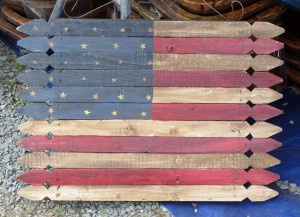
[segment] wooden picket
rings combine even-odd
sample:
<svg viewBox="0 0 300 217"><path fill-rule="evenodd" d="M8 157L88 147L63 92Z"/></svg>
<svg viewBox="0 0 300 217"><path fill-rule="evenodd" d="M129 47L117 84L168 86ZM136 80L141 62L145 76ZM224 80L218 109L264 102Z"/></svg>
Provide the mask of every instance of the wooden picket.
<svg viewBox="0 0 300 217"><path fill-rule="evenodd" d="M49 56L47 53L30 53L17 59L17 63L36 69L46 69L49 65L56 69L75 69L80 70L89 69L112 70L164 70L177 70L181 71L206 70L210 71L214 70L219 71L231 71L247 70L251 67L256 71L268 71L280 66L285 62L279 59L269 55L258 55L254 58L250 55L232 55L210 54L185 54L135 53L128 53L124 52L112 53L55 53Z"/></svg>
<svg viewBox="0 0 300 217"><path fill-rule="evenodd" d="M282 98L281 94L269 88L283 81L268 70L282 65L283 61L270 54L283 48L283 44L271 39L285 32L282 28L269 23L257 22L252 25L246 22L194 21L104 20L84 20L58 19L50 24L43 20L34 20L19 27L18 30L31 36L19 41L18 45L32 52L18 59L18 63L31 67L30 71L17 79L31 86L18 94L30 103L18 111L35 119L19 126L20 130L32 135L17 144L33 152L18 159L18 163L34 169L19 176L18 179L31 185L18 192L20 196L33 200L41 200L47 197L53 200L122 201L240 201L248 198L252 201L263 201L274 197L279 193L263 185L267 185L279 179L278 175L263 169L279 164L280 161L266 153L282 145L269 137L281 132L281 128L264 121L282 114L281 110L265 105ZM44 170L50 166L55 169L49 173ZM49 188L42 185L46 183L50 184ZM48 139L49 134L55 137Z"/></svg>
<svg viewBox="0 0 300 217"><path fill-rule="evenodd" d="M51 132L54 135L62 136L63 135L88 135L111 136L157 136L180 137L246 137L250 134L255 138L267 138L282 131L281 128L266 122L257 122L253 125L251 125L245 121L167 121L145 120L56 120L51 123L47 121L29 121L19 126L19 130L20 130L32 135L46 135ZM115 111L115 114L119 111Z"/></svg>
<svg viewBox="0 0 300 217"><path fill-rule="evenodd" d="M83 186L66 185L64 186L52 186L48 189L43 186L30 186L23 189L17 193L21 196L33 200L42 200L47 197L55 201L55 200L96 201L242 201L248 197L251 201L264 201L272 198L278 195L278 192L264 186L252 185L247 189L241 185L180 185L182 186L174 185L143 185L139 186L131 185L95 185L91 186L87 185Z"/></svg>
<svg viewBox="0 0 300 217"><path fill-rule="evenodd" d="M181 121L204 120L245 120L250 117L258 121L266 120L282 114L282 111L273 107L266 105L255 105L253 108L246 104L166 104L126 103L58 103L54 103L50 106L45 103L31 103L19 109L19 113L32 117L37 120L44 120L51 116L52 119L67 120L107 120L112 119L112 110L119 111L116 118L121 119L142 119L163 120L170 121L174 120Z"/></svg>
<svg viewBox="0 0 300 217"><path fill-rule="evenodd" d="M18 31L22 32L29 35L43 36L47 34L53 36L102 36L104 35L108 37L174 37L201 38L205 37L214 38L249 38L252 34L257 38L273 38L285 32L284 29L271 23L263 22L256 22L252 25L245 21L226 22L218 21L159 21L141 20L137 21L133 20L107 20L91 19L83 20L61 19L56 20L53 24L49 24L44 20L39 20L37 19L18 27Z"/></svg>
<svg viewBox="0 0 300 217"><path fill-rule="evenodd" d="M246 169L251 166L256 169L264 169L279 164L279 160L267 154L261 154L255 153L248 158L245 154L220 154L216 153L196 154L181 154L177 155L173 154L160 154L138 153L82 153L56 152L51 155L50 156L43 152L35 152L26 155L18 159L19 162L28 167L33 168L45 168L49 166L56 168L104 168L142 169L149 168L182 169Z"/></svg>
<svg viewBox="0 0 300 217"><path fill-rule="evenodd" d="M282 78L276 76L268 72L255 72L252 76L245 71L189 71L179 72L181 71L141 70L137 71L133 70L55 70L49 74L44 70L32 70L18 77L20 81L28 85L35 86L44 86L50 83L55 86L61 86L66 87L71 86L98 87L96 86L107 87L135 87L133 86L142 87L211 87L218 87L237 88L248 87L253 84L257 87L262 88L270 87L282 82ZM117 78L116 82L112 82L112 78Z"/></svg>
<svg viewBox="0 0 300 217"><path fill-rule="evenodd" d="M42 185L47 182L51 185L242 185L248 182L254 185L267 185L279 179L279 175L262 169L251 169L248 173L243 169L161 169L79 169L54 169L52 172L48 173L44 170L40 169L33 169L19 176L18 179L32 185Z"/></svg>
<svg viewBox="0 0 300 217"><path fill-rule="evenodd" d="M266 153L282 146L282 144L277 141L270 138L263 139L261 138L253 138L251 141L246 138L224 138L196 137L120 137L98 136L56 136L50 140L44 136L30 136L18 142L18 145L30 151L36 152L40 152L48 150L55 152L76 152L99 153L169 153L183 154L194 153L244 153L250 150L255 153Z"/></svg>

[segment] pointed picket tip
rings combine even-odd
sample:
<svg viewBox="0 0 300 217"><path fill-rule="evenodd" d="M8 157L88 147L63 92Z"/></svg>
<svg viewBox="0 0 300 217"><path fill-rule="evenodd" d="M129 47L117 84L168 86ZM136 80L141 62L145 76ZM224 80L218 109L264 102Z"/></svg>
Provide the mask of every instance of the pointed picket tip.
<svg viewBox="0 0 300 217"><path fill-rule="evenodd" d="M278 133L282 132L282 128L272 124L266 122L260 121L258 121L251 126L250 130L251 135L255 138L267 138L272 136Z"/></svg>
<svg viewBox="0 0 300 217"><path fill-rule="evenodd" d="M257 153L266 153L276 149L282 146L282 143L275 140L271 138L264 139L263 143L262 141L261 143L262 139L258 139L254 138L250 141L250 145L249 146L252 151L252 152Z"/></svg>
<svg viewBox="0 0 300 217"><path fill-rule="evenodd" d="M23 182L33 185L42 185L49 180L47 180L48 174L45 170L41 169L34 169L18 176L17 175L17 179Z"/></svg>
<svg viewBox="0 0 300 217"><path fill-rule="evenodd" d="M255 40L253 46L253 51L257 54L270 54L276 51L281 50L284 46L284 44L278 41L271 39L260 39L262 38Z"/></svg>
<svg viewBox="0 0 300 217"><path fill-rule="evenodd" d="M34 201L38 201L44 199L48 193L48 191L46 187L44 186L29 186L17 192L17 194L21 197L29 199Z"/></svg>
<svg viewBox="0 0 300 217"><path fill-rule="evenodd" d="M49 79L50 75L44 70L26 70L24 74L20 75L17 77L18 81L27 85L32 86L40 86L47 85L48 82L50 82Z"/></svg>
<svg viewBox="0 0 300 217"><path fill-rule="evenodd" d="M49 133L49 129L50 125L49 122L45 121L36 121L32 120L34 121L29 121L20 125L19 126L18 128L19 130L29 134L36 135L44 136L48 134Z"/></svg>
<svg viewBox="0 0 300 217"><path fill-rule="evenodd" d="M268 154L264 154L254 153L250 158L251 163L249 164L255 169L264 169L280 164L281 161L274 157Z"/></svg>
<svg viewBox="0 0 300 217"><path fill-rule="evenodd" d="M49 156L44 152L34 152L25 155L19 158L18 159L17 161L25 166L29 167L30 168L43 169L50 165L50 156Z"/></svg>
<svg viewBox="0 0 300 217"><path fill-rule="evenodd" d="M255 185L267 185L276 181L279 180L280 176L278 174L262 169L251 169L247 174L247 178L250 183L255 183Z"/></svg>
<svg viewBox="0 0 300 217"><path fill-rule="evenodd" d="M278 196L279 193L276 191L267 187L263 186L256 185L252 185L247 189L248 195L249 193L248 198L252 201L265 201L273 198L277 196Z"/></svg>
<svg viewBox="0 0 300 217"><path fill-rule="evenodd" d="M47 145L49 141L49 139L47 137L43 136L29 136L17 142L17 144L18 146L26 149L30 151L41 152L47 149Z"/></svg>
<svg viewBox="0 0 300 217"><path fill-rule="evenodd" d="M48 24L46 20L42 19L35 19L31 21L18 27L17 28L18 31L24 33L28 35L47 35L50 29L50 25Z"/></svg>
<svg viewBox="0 0 300 217"><path fill-rule="evenodd" d="M253 110L253 112L251 116L254 120L267 120L280 115L283 114L283 111L274 107L267 105L262 105L258 106L256 105L252 108Z"/></svg>
<svg viewBox="0 0 300 217"><path fill-rule="evenodd" d="M49 39L47 37L43 36L30 36L25 38L24 38L18 41L17 44L18 46L33 52L47 52L50 47L48 43L49 43Z"/></svg>
<svg viewBox="0 0 300 217"><path fill-rule="evenodd" d="M283 28L268 22L255 22L251 27L251 31L253 35L257 38L273 38L282 34L285 32L285 29Z"/></svg>
<svg viewBox="0 0 300 217"><path fill-rule="evenodd" d="M254 104L268 104L275 101L279 100L279 99L283 98L283 95L280 93L276 91L269 88L256 88L252 90L250 94L250 101Z"/></svg>
<svg viewBox="0 0 300 217"><path fill-rule="evenodd" d="M18 58L17 58L16 62L22 65L24 65L30 67L34 69L46 69L49 65L49 59L50 57L45 53L31 53L24 55ZM52 54L51 58L53 56Z"/></svg>
<svg viewBox="0 0 300 217"><path fill-rule="evenodd" d="M258 55L253 59L252 68L256 71L268 71L272 69L276 68L284 64L284 61L280 59L270 55Z"/></svg>
<svg viewBox="0 0 300 217"><path fill-rule="evenodd" d="M267 87L271 87L278 84L283 82L283 80L282 78L275 75L269 72L254 72L253 76L252 74L253 83L254 83L256 87L261 88Z"/></svg>

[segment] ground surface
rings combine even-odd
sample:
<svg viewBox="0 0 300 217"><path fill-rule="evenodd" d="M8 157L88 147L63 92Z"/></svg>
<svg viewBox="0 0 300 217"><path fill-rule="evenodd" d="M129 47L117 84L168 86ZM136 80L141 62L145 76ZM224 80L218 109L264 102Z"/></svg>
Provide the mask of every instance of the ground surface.
<svg viewBox="0 0 300 217"><path fill-rule="evenodd" d="M47 216L74 216L91 217L95 216L104 217L118 216L123 217L129 216L140 217L148 217L152 216L163 217L171 217L172 215L162 206L158 203L154 202L55 202L48 200L44 200L40 202L34 202L17 196L17 191L28 185L21 182L16 179L17 176L29 170L29 168L17 163L17 159L25 154L26 150L17 146L16 143L27 136L27 135L17 130L18 125L30 119L22 115L18 114L17 110L27 102L17 97L17 93L26 87L17 81L16 77L25 72L26 68L16 63L17 56L0 40L0 103L1 101L0 110L0 217L6 217L29 216L40 217Z"/></svg>

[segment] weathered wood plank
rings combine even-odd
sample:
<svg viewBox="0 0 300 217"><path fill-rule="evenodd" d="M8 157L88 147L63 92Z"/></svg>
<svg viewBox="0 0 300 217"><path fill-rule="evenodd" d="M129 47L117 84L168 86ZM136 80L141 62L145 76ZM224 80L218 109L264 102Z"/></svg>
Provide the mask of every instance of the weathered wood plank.
<svg viewBox="0 0 300 217"><path fill-rule="evenodd" d="M31 86L45 86L49 81L55 86L104 86L113 86L117 87L128 86L151 86L158 87L162 86L175 87L198 87L229 87L233 88L242 87L247 87L253 84L259 87L265 88L270 87L282 82L283 79L268 72L256 72L251 76L245 71L167 71L137 70L139 71L129 70L131 71L123 70L54 70L50 75L44 70L32 70L18 77L19 81ZM118 78L117 82L111 82L113 78ZM81 80L84 76L85 80Z"/></svg>
<svg viewBox="0 0 300 217"><path fill-rule="evenodd" d="M152 118L152 105L149 103L55 103L49 107L46 103L32 103L18 110L20 113L32 117L36 120L44 120L50 117L54 119L67 120L100 120L123 119L143 119L147 120Z"/></svg>
<svg viewBox="0 0 300 217"><path fill-rule="evenodd" d="M55 103L49 107L46 103L31 103L19 109L19 113L32 117L37 120L47 119L50 115L54 119L87 120L106 120L115 119L116 117L112 115L112 110L119 111L116 119L142 119L165 120L167 121L172 120L184 121L195 120L245 120L249 117L251 117L255 120L266 120L279 115L282 114L282 111L273 107L266 105L258 105L251 107L246 104L155 104L129 103Z"/></svg>
<svg viewBox="0 0 300 217"><path fill-rule="evenodd" d="M98 36L121 37L172 37L190 37L194 38L199 37L235 38L247 38L253 35L257 38L273 38L285 32L284 29L271 23L263 22L256 22L251 26L248 22L244 21L225 22L221 21L161 21L139 20L107 20L92 19L82 20L62 19L58 19L50 25L45 20L34 20L26 24L19 27L18 30L29 35L44 35L48 34L54 36L58 35L69 36Z"/></svg>
<svg viewBox="0 0 300 217"><path fill-rule="evenodd" d="M32 102L45 102L49 99L53 102L77 102L75 103L84 102L93 102L126 103L151 103L153 94L153 88L149 87L120 87L122 88L114 87L52 87L51 89L47 89L43 87L39 86L35 87L29 88L19 93L19 96L22 98Z"/></svg>
<svg viewBox="0 0 300 217"><path fill-rule="evenodd" d="M18 142L18 146L22 147L30 151L39 152L47 150L58 152L78 152L97 153L99 152L110 153L183 153L187 154L189 153L244 153L250 150L254 153L266 153L283 145L279 142L270 138L264 139L253 138L251 141L246 138L220 138L198 137L121 137L99 136L55 136L54 138L50 139L44 136L30 136Z"/></svg>
<svg viewBox="0 0 300 217"><path fill-rule="evenodd" d="M268 71L283 64L283 61L270 55L258 55L254 58L250 55L232 55L210 54L161 54L157 53L153 54L149 53L102 53L55 53L49 56L45 53L30 53L17 59L17 63L36 69L46 69L49 65L56 69L90 69L111 70L118 69L127 70L125 69L142 70L150 69L157 70L174 70L195 71L197 70L210 71L214 70L219 71L241 71L249 69L251 67L256 71ZM122 64L119 63L121 59Z"/></svg>
<svg viewBox="0 0 300 217"><path fill-rule="evenodd" d="M255 41L249 38L245 39L229 38L156 38L126 37L84 37L56 36L50 39L45 36L31 36L18 41L19 46L34 52L47 52L48 49L52 49L55 53L62 52L109 52L132 52L155 53L166 53L189 54L246 54L253 50L257 54L269 54L283 48L283 43L270 39L258 39ZM118 47L115 46L116 43Z"/></svg>
<svg viewBox="0 0 300 217"><path fill-rule="evenodd" d="M33 135L45 135L50 132L55 135L59 136L64 135L88 135L111 136L158 136L181 137L245 137L250 133L255 138L267 138L282 131L280 127L264 122L257 122L253 125L249 125L246 121L169 121L143 120L60 120L56 120L51 123L44 121L29 121L19 126L20 130Z"/></svg>
<svg viewBox="0 0 300 217"><path fill-rule="evenodd" d="M250 186L247 190L243 185L193 185L189 186L185 185L180 186L176 185L143 185L139 186L125 185L80 186L68 185L66 186L51 186L48 190L43 186L29 186L19 191L17 195L32 200L41 200L47 197L55 201L79 201L77 200L84 201L241 201L248 198L252 201L264 201L272 198L278 195L278 192L264 186L254 185Z"/></svg>
<svg viewBox="0 0 300 217"><path fill-rule="evenodd" d="M282 98L282 94L268 88L256 88L250 92L247 88L212 88L190 87L122 87L121 88L115 87L53 87L49 90L40 86L39 86L26 89L19 93L18 96L30 102L46 102L49 98L53 102L104 102L133 103L131 102L140 103L220 103L244 104L250 101L255 104L267 104ZM97 94L98 97L93 97Z"/></svg>
<svg viewBox="0 0 300 217"><path fill-rule="evenodd" d="M256 71L268 71L281 65L283 65L283 61L279 59L269 55L258 55L254 58L250 55L231 55L209 54L153 54L153 70L216 70L223 70L227 71L232 70L246 70L252 67Z"/></svg>
<svg viewBox="0 0 300 217"><path fill-rule="evenodd" d="M253 169L247 172L243 169L56 169L48 174L45 170L34 169L36 170L31 170L17 177L20 181L33 185L43 185L46 181L52 185L244 185L247 181L254 185L267 185L278 180L280 175L261 169Z"/></svg>
<svg viewBox="0 0 300 217"><path fill-rule="evenodd" d="M255 153L249 158L243 154L220 154L216 153L208 154L210 153L202 154L163 154L135 153L91 153L59 152L55 152L50 156L43 152L33 152L18 159L18 162L28 167L42 169L50 166L54 168L101 169L138 169L155 168L166 169L245 169L251 166L255 169L264 169L279 164L279 160L267 154L261 154Z"/></svg>

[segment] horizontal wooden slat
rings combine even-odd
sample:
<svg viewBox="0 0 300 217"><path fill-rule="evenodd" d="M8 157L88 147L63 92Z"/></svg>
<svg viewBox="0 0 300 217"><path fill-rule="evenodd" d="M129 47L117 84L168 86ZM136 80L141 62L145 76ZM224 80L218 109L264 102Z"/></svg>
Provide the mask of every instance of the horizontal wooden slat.
<svg viewBox="0 0 300 217"><path fill-rule="evenodd" d="M142 86L149 87L151 86L158 87L162 86L175 87L227 87L234 88L251 86L252 84L262 88L270 87L282 82L282 78L276 76L268 72L256 72L251 76L245 71L173 71L159 70L155 71L151 70L140 70L136 71L132 70L55 70L49 74L44 70L32 70L23 74L18 77L19 81L32 86L45 86L49 82L56 86L105 86L119 87ZM112 82L112 78L117 78L117 82Z"/></svg>
<svg viewBox="0 0 300 217"><path fill-rule="evenodd" d="M48 34L53 36L57 35L72 36L99 36L122 37L130 37L134 36L143 37L206 37L231 38L247 38L253 35L257 38L273 38L283 33L284 29L273 24L265 22L256 22L251 26L248 22L244 21L225 22L221 21L161 21L139 20L108 20L90 19L84 20L58 19L50 25L44 20L34 20L26 24L19 27L18 30L29 35L43 35Z"/></svg>
<svg viewBox="0 0 300 217"><path fill-rule="evenodd" d="M111 136L158 136L181 137L246 137L249 133L255 138L266 138L283 131L280 127L264 122L257 122L253 125L249 125L246 121L169 121L144 120L56 120L51 123L44 121L29 121L19 126L19 130L23 131L29 134L36 135L45 135L50 132L55 135L61 136L62 135L88 135Z"/></svg>
<svg viewBox="0 0 300 217"><path fill-rule="evenodd" d="M165 120L169 121L176 120L186 121L193 120L245 120L249 117L251 117L255 120L266 120L279 115L282 114L282 111L273 107L266 105L258 105L251 107L246 104L168 104L116 103L55 103L49 107L46 103L31 103L19 109L19 111L22 114L32 117L37 120L47 119L50 115L53 119L68 120L99 120L122 119L142 119ZM117 111L117 116L112 114L113 110Z"/></svg>
<svg viewBox="0 0 300 217"><path fill-rule="evenodd" d="M198 70L235 71L246 70L251 67L256 71L268 71L283 64L283 61L270 55L258 55L254 58L250 55L232 55L210 54L161 54L157 53L153 54L149 53L128 53L124 52L112 53L103 53L100 52L96 53L55 53L49 56L45 53L30 53L17 59L17 63L36 69L46 69L49 65L56 69L89 69L112 70L118 69L127 70L144 70L148 69L159 70L180 70L189 71ZM121 60L123 64L119 64Z"/></svg>
<svg viewBox="0 0 300 217"><path fill-rule="evenodd" d="M247 169L250 165L255 169L264 169L279 164L279 160L267 154L261 154L255 153L249 158L243 154L220 154L216 153L208 154L210 153L202 154L160 154L138 153L96 153L54 152L49 156L43 152L33 152L18 159L18 162L30 168L38 168L42 169L48 166L55 168L68 168L77 169L81 168L86 169L142 169L150 168L169 169Z"/></svg>
<svg viewBox="0 0 300 217"><path fill-rule="evenodd" d="M66 52L106 52L132 52L155 53L167 53L190 54L246 54L253 50L257 54L269 54L283 48L283 43L270 39L259 39L255 41L251 39L221 38L156 38L126 37L80 37L60 36L56 36L50 39L45 36L31 36L18 41L18 46L22 47L33 52L46 52L51 48L55 53Z"/></svg>
<svg viewBox="0 0 300 217"><path fill-rule="evenodd" d="M49 89L39 86L26 89L19 93L18 96L30 102L45 102L49 99L53 102L94 102L117 103L167 103L222 103L243 104L250 101L254 104L267 104L282 98L282 94L268 88L256 88L251 91L246 88L212 88L190 87L153 87L155 88L147 87L53 87Z"/></svg>
<svg viewBox="0 0 300 217"><path fill-rule="evenodd" d="M243 169L56 169L48 174L45 170L31 170L17 177L21 181L33 185L43 185L46 181L52 185L241 185L249 182L254 185L267 185L278 180L280 175L261 169L253 169L247 172Z"/></svg>
<svg viewBox="0 0 300 217"><path fill-rule="evenodd" d="M184 185L180 186L176 185L148 185L134 186L130 185L86 186L79 186L70 185L66 186L53 186L47 189L43 186L30 186L23 189L18 192L19 196L32 200L41 200L47 197L55 201L63 200L64 201L117 201L241 201L248 198L252 201L264 201L272 198L278 195L278 192L264 186L251 185L248 189L241 185L194 185L190 186Z"/></svg>
<svg viewBox="0 0 300 217"><path fill-rule="evenodd" d="M18 146L22 147L30 151L39 152L49 150L56 152L79 152L96 153L100 152L107 153L187 153L244 153L250 150L254 153L266 153L279 147L283 144L270 138L264 139L253 138L251 141L246 138L213 138L199 137L201 138L193 137L120 137L98 136L56 136L50 140L44 136L30 136L18 142Z"/></svg>

